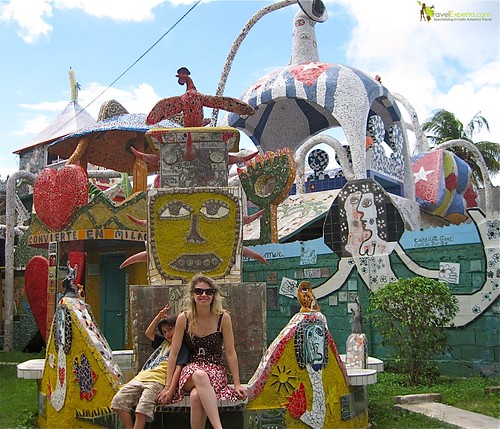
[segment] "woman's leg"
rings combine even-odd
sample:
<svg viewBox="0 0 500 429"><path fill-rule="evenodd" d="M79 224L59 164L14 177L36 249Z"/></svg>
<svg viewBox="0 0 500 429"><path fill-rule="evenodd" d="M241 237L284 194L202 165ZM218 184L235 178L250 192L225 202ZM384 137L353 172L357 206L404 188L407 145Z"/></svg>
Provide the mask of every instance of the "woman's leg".
<svg viewBox="0 0 500 429"><path fill-rule="evenodd" d="M207 416L204 410L201 402L196 388L193 388L190 393L190 413L191 429L204 429L205 427Z"/></svg>
<svg viewBox="0 0 500 429"><path fill-rule="evenodd" d="M222 425L220 419L217 402L217 398L215 392L208 376L203 370L196 370L192 375L190 380L193 384L196 391L197 399L201 404L204 411L214 429L221 429ZM198 429L198 426L193 426L193 421L191 429ZM190 407L194 407L192 403ZM203 429L203 426L199 427Z"/></svg>

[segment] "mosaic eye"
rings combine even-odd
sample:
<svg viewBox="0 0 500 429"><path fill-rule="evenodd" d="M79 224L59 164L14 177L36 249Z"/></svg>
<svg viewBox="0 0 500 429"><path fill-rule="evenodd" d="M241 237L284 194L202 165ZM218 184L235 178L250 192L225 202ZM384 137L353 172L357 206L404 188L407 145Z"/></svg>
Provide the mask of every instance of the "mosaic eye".
<svg viewBox="0 0 500 429"><path fill-rule="evenodd" d="M209 200L204 203L200 211L203 216L207 219L221 219L229 215L230 209L228 204L222 201L213 199L215 200Z"/></svg>
<svg viewBox="0 0 500 429"><path fill-rule="evenodd" d="M166 203L159 211L160 215L160 219L184 219L189 217L193 211L192 207L185 203L181 201L172 200Z"/></svg>
<svg viewBox="0 0 500 429"><path fill-rule="evenodd" d="M349 199L350 204L354 205L352 206L358 205L359 201L359 197L355 196L351 196Z"/></svg>
<svg viewBox="0 0 500 429"><path fill-rule="evenodd" d="M371 199L364 199L362 202L362 206L363 208L367 208L371 206L372 204L372 203Z"/></svg>

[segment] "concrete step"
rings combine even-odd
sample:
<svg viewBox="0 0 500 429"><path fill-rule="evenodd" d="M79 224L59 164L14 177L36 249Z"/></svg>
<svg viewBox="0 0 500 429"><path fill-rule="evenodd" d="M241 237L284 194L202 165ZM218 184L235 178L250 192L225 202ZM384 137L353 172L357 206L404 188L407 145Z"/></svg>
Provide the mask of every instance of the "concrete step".
<svg viewBox="0 0 500 429"><path fill-rule="evenodd" d="M399 396L395 398L396 405L393 408L401 409L421 414L455 426L459 429L500 429L500 420L495 418L443 404L434 401L442 400L440 394L421 394L419 395L413 395Z"/></svg>

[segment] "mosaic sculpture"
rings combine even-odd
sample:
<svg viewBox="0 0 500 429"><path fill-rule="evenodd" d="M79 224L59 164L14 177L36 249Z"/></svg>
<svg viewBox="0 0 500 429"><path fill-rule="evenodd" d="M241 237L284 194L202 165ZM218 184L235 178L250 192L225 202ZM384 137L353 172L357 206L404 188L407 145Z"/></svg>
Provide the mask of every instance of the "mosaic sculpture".
<svg viewBox="0 0 500 429"><path fill-rule="evenodd" d="M327 20L325 5L320 1L298 1L301 8L295 15L293 25L293 47L290 65L273 70L242 93L240 98L256 109L255 115L243 118L230 113L223 123L244 130L261 151L274 151L285 144L295 154L301 146L324 130L341 127L345 135L352 157L352 172L355 180L368 177L381 178L397 189L396 193L406 198L406 208L405 219L412 225L418 225L417 205L414 200L414 189L411 173L411 159L405 126L394 96L376 79L354 68L338 64L319 61L318 47L315 42L315 24Z"/></svg>
<svg viewBox="0 0 500 429"><path fill-rule="evenodd" d="M111 349L95 322L89 306L82 301L72 286L75 274L75 267L69 267L67 293L59 300L47 345L45 366L39 392L39 424L41 428L65 427L92 428L96 427L88 418L110 414L109 404L119 385L122 376L119 368L113 361Z"/></svg>
<svg viewBox="0 0 500 429"><path fill-rule="evenodd" d="M424 209L449 220L457 225L468 219L466 209L478 206L478 192L472 180L471 169L464 161L450 151L442 150L437 150L425 153L413 157L413 170L417 200Z"/></svg>
<svg viewBox="0 0 500 429"><path fill-rule="evenodd" d="M39 218L46 226L55 231L62 229L68 225L78 210L86 205L88 201L88 191L89 185L86 173L81 166L74 165L67 165L57 171L49 168L44 169L39 175L35 183L33 195L35 209Z"/></svg>
<svg viewBox="0 0 500 429"><path fill-rule="evenodd" d="M356 295L355 304L352 308L352 332L349 336L346 342L346 368L351 369L351 368L362 369L367 367L368 351L368 340L363 330L361 304L358 297Z"/></svg>
<svg viewBox="0 0 500 429"><path fill-rule="evenodd" d="M255 153L240 158L228 153L238 147L239 135L237 130L225 127L194 127L176 129L160 128L150 130L146 135L149 142L159 152L159 156L143 158L160 165L159 188L151 189L148 194L149 209L147 222L143 219L137 221L148 227L148 249L129 258L122 264L122 268L137 262L147 262L149 284L161 284L168 280L188 281L195 273L202 272L216 279L227 278L230 274L239 278L242 255L267 263L257 252L242 246L242 227L245 222L251 222L263 212L247 217L242 216L240 187L228 187L228 164L251 158ZM137 157L145 157L137 152Z"/></svg>
<svg viewBox="0 0 500 429"><path fill-rule="evenodd" d="M302 281L298 287L297 295L299 302L301 306L300 312L320 311L319 305L315 297L313 292L311 283L307 281Z"/></svg>
<svg viewBox="0 0 500 429"><path fill-rule="evenodd" d="M295 161L290 150L286 149L279 149L275 152L266 152L263 156L259 155L251 160L246 162L246 168L238 168L238 174L247 198L261 209L265 210L264 214L260 219L260 239L256 241L248 241L247 244L253 244L274 242L278 242L277 231L277 207L287 196L292 188L295 177Z"/></svg>
<svg viewBox="0 0 500 429"><path fill-rule="evenodd" d="M253 423L255 428L265 427L308 428L318 429L329 428L355 428L368 427L368 414L366 403L356 403L354 392L357 388L348 386L346 367L341 360L328 329L325 316L319 311L297 313L278 335L268 348L255 373L248 383L249 395L247 410L249 421Z"/></svg>
<svg viewBox="0 0 500 429"><path fill-rule="evenodd" d="M167 119L182 112L184 127L201 127L210 123L210 119L204 119L203 107L207 107L226 110L238 115L251 115L255 112L251 106L234 98L219 96L210 96L198 92L190 76L190 72L185 66L177 70L178 84L187 86L185 94L179 97L170 97L162 99L153 107L146 120L147 124L156 124L162 120Z"/></svg>
<svg viewBox="0 0 500 429"><path fill-rule="evenodd" d="M149 148L143 135L153 126L146 124L146 115L141 113L129 113L123 105L115 100L109 100L102 104L98 116L98 120L95 124L88 126L51 143L48 149L49 153L68 160L67 164L79 163L83 168L87 163L125 173L132 173L134 177L134 186L141 189L134 189L134 191L146 191L145 181L147 174L156 171L153 166L143 165L142 161L137 159L132 152L132 148L141 152L147 152ZM179 124L171 120L164 120L156 126L171 127L179 127ZM137 183L142 184L142 188L138 187Z"/></svg>
<svg viewBox="0 0 500 429"><path fill-rule="evenodd" d="M25 274L25 289L29 304L39 330L45 342L47 342L47 287L49 267L49 261L44 256L35 256L27 263Z"/></svg>

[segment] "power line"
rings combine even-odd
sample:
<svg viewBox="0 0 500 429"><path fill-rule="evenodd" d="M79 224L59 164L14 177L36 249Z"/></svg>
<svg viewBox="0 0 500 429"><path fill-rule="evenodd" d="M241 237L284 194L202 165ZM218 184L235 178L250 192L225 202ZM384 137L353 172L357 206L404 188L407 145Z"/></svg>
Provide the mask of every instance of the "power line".
<svg viewBox="0 0 500 429"><path fill-rule="evenodd" d="M104 94L108 90L121 78L156 46L162 39L166 36L186 17L202 0L198 0L185 14L181 17L151 46L135 61L110 84L99 94L90 102L85 106L84 111L88 107Z"/></svg>
<svg viewBox="0 0 500 429"><path fill-rule="evenodd" d="M195 8L203 0L199 0L189 9L154 43L138 58L123 72L110 84L81 110L74 116L76 117L84 111L98 99L107 91L121 78L140 61L165 37ZM64 128L67 124L71 122L73 118L72 118L55 130L52 135L56 134L59 131Z"/></svg>

